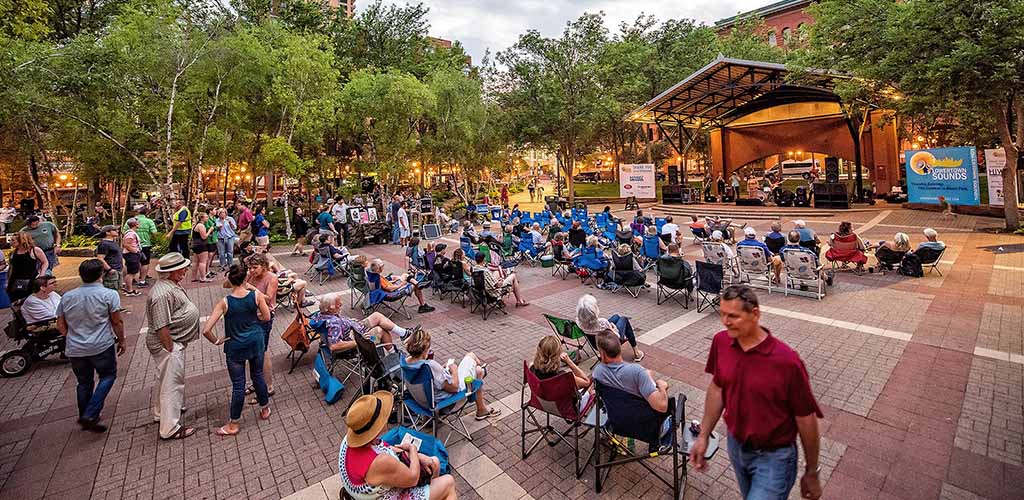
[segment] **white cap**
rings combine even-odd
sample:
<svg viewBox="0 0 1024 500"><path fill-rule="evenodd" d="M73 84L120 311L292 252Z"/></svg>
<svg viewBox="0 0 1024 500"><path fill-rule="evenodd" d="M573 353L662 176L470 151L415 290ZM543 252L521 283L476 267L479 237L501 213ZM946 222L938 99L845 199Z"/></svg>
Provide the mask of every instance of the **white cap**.
<svg viewBox="0 0 1024 500"><path fill-rule="evenodd" d="M711 239L717 241L719 241L723 239L723 235L721 231L719 230L715 230L711 235Z"/></svg>
<svg viewBox="0 0 1024 500"><path fill-rule="evenodd" d="M756 235L756 230L752 227L747 226L744 230L744 234L749 237L755 237Z"/></svg>
<svg viewBox="0 0 1024 500"><path fill-rule="evenodd" d="M923 233L926 237L930 237L933 238L938 236L938 235L937 231L932 228L924 228Z"/></svg>
<svg viewBox="0 0 1024 500"><path fill-rule="evenodd" d="M795 220L794 223L796 227L805 227L806 225L805 221L801 220Z"/></svg>

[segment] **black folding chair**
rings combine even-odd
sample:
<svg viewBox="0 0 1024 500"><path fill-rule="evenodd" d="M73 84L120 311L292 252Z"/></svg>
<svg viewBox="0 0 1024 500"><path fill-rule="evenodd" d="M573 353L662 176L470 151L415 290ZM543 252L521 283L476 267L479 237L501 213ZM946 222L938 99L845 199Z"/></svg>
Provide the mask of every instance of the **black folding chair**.
<svg viewBox="0 0 1024 500"><path fill-rule="evenodd" d="M688 309L688 305L694 286L694 275L689 263L682 258L667 255L657 258L655 271L658 278L657 285L657 304L659 305L673 299L677 304L683 305L684 309ZM681 294L683 302L679 300Z"/></svg>
<svg viewBox="0 0 1024 500"><path fill-rule="evenodd" d="M597 408L596 421L601 422L602 413L606 413L607 420L595 434L595 491L600 493L612 467L637 462L672 490L674 500L682 498L685 486L687 457L685 447L680 447L679 438L686 396L681 393L668 399L667 411L663 413L654 411L645 399L595 381L596 387ZM671 480L666 479L646 461L668 455L672 458ZM632 439L637 443L647 443L649 450L646 454L628 448L626 439ZM662 427L667 418L670 422L667 434L662 435ZM618 454L625 458L617 458Z"/></svg>
<svg viewBox="0 0 1024 500"><path fill-rule="evenodd" d="M697 299L698 301L697 312L701 312L706 307L711 307L717 311L720 303L720 298L724 271L720 264L713 264L702 261L696 261L697 281Z"/></svg>
<svg viewBox="0 0 1024 500"><path fill-rule="evenodd" d="M488 293L486 286L485 270L479 269L472 272L472 278L473 284L470 292L472 299L471 313L479 311L484 321L492 312L499 311L506 315L508 314L505 308L504 297L508 292L508 288L501 288L497 290L501 294L498 298L493 296Z"/></svg>
<svg viewBox="0 0 1024 500"><path fill-rule="evenodd" d="M636 258L632 253L623 256L613 252L609 278L615 283L620 286L612 291L623 289L627 291L632 297L637 298L641 290L645 289L646 281L646 275L644 272L635 270L634 265Z"/></svg>
<svg viewBox="0 0 1024 500"><path fill-rule="evenodd" d="M360 395L372 393L376 390L386 390L393 393L398 400L402 397L403 388L400 364L402 354L395 344L376 344L361 335L354 335L360 360L362 382L360 391L356 391L346 407L346 413L351 405Z"/></svg>
<svg viewBox="0 0 1024 500"><path fill-rule="evenodd" d="M571 260L566 260L564 257L564 244L553 241L551 244L551 248L553 259L553 267L552 276L561 276L564 281L569 274L569 269L572 264Z"/></svg>
<svg viewBox="0 0 1024 500"><path fill-rule="evenodd" d="M930 248L921 248L914 252L917 255L921 262L922 268L928 268L929 274L933 270L942 276L941 271L937 268L946 249L938 250Z"/></svg>

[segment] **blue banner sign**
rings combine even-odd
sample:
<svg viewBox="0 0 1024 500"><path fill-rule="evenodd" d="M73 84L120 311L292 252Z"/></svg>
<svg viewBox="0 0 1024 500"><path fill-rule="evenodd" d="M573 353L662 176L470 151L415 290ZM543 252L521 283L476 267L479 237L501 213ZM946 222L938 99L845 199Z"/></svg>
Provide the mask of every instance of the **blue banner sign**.
<svg viewBox="0 0 1024 500"><path fill-rule="evenodd" d="M943 196L951 205L980 205L980 190L978 168L976 151L974 147L953 147L922 150L909 150L905 152L908 195L909 203L940 204L939 197Z"/></svg>

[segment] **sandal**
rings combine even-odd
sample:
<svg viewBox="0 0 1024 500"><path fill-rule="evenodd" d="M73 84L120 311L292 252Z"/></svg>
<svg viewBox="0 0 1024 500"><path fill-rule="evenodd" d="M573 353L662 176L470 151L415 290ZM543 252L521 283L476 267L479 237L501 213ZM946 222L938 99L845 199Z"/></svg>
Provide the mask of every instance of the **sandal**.
<svg viewBox="0 0 1024 500"><path fill-rule="evenodd" d="M246 388L245 393L247 395L252 394L255 390L254 386L251 385Z"/></svg>
<svg viewBox="0 0 1024 500"><path fill-rule="evenodd" d="M635 353L634 362L638 363L640 362L645 358L646 354L645 352L640 350L636 350Z"/></svg>
<svg viewBox="0 0 1024 500"><path fill-rule="evenodd" d="M259 418L262 420L267 420L270 418L271 414L271 410L269 406L262 408L259 413Z"/></svg>
<svg viewBox="0 0 1024 500"><path fill-rule="evenodd" d="M226 429L226 425L219 428L215 431L215 434L219 436L233 436L237 435L240 431L240 429L233 432L231 432Z"/></svg>
<svg viewBox="0 0 1024 500"><path fill-rule="evenodd" d="M166 438L160 438L163 440L174 440L183 439L188 437L192 435L196 432L196 428L186 427L182 427L170 437Z"/></svg>
<svg viewBox="0 0 1024 500"><path fill-rule="evenodd" d="M479 421L485 420L489 418L499 416L501 413L501 409L492 408L487 409L489 410L482 415L478 414L475 417L476 420Z"/></svg>

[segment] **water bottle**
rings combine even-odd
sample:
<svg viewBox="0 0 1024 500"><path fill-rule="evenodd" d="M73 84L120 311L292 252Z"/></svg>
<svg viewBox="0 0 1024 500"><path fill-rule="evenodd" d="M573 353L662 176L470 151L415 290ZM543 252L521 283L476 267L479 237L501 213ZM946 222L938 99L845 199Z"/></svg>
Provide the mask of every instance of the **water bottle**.
<svg viewBox="0 0 1024 500"><path fill-rule="evenodd" d="M464 381L466 389L466 396L469 397L473 395L473 383L476 379L471 375L464 377Z"/></svg>

